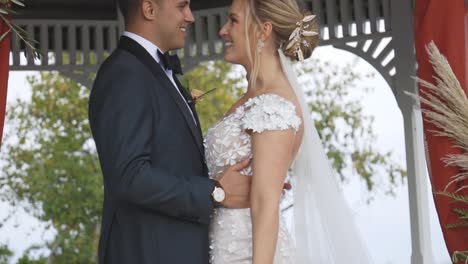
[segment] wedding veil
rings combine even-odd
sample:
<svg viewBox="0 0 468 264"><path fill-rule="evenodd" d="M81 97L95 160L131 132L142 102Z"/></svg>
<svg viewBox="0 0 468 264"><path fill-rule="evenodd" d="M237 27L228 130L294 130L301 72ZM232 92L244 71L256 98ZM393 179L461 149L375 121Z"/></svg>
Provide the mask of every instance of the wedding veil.
<svg viewBox="0 0 468 264"><path fill-rule="evenodd" d="M360 235L354 222L352 214L342 193L338 186L337 180L331 167L309 112L309 108L305 100L305 95L300 86L290 60L284 55L283 51L278 49L282 68L299 101L303 116L304 130L302 143L292 167L293 176L294 224L297 252L297 264L319 264L330 263L339 264L343 263L360 264L371 263L368 254Z"/></svg>

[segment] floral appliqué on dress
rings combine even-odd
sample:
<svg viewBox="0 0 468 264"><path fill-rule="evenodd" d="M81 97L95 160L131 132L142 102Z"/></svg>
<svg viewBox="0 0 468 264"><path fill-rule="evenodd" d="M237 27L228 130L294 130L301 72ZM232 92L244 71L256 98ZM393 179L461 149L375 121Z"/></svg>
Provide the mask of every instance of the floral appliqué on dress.
<svg viewBox="0 0 468 264"><path fill-rule="evenodd" d="M251 149L251 136L246 132L260 133L268 131L293 129L297 132L301 124L301 119L296 113L294 105L280 96L272 94L263 94L250 99L230 114L225 117L208 130L205 140L206 159L210 177L213 178L221 174L226 168L252 156ZM210 228L211 257L210 262L214 264L252 264L252 230L250 209L231 209L219 208L215 210ZM294 242L286 227L284 220L280 216L280 221L277 247L274 264L295 264L295 253ZM252 168L248 166L240 172L247 176L252 176Z"/></svg>

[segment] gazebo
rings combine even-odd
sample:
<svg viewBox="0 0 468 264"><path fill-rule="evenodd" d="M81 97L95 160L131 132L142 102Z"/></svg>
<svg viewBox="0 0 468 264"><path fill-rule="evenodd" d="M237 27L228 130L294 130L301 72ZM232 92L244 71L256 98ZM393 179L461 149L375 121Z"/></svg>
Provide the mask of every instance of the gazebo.
<svg viewBox="0 0 468 264"><path fill-rule="evenodd" d="M321 45L329 45L353 53L370 63L383 77L391 88L404 119L410 214L412 247L411 263L432 263L428 214L429 207L427 190L418 186L427 186L428 179L426 172L422 120L419 108L411 97L407 96L406 92L417 93L417 85L411 76L416 76L416 60L414 50L413 13L414 1L402 0L302 0L302 5L316 14L321 28ZM123 29L123 21L113 0L75 0L71 1L55 0L37 0L27 2L27 6L13 19L16 24L22 27L39 42L38 47L44 55L41 60L35 60L31 57L25 59L23 55L25 48L24 44L18 44L16 35L12 34L11 45L10 70L19 71L31 70L44 71L57 71L89 88L93 84L89 76L96 72L99 66L108 54L116 48L120 34ZM203 61L222 59L222 43L217 33L219 28L225 21L230 0L193 0L191 4L196 21L190 32L185 48L179 51L186 72Z"/></svg>

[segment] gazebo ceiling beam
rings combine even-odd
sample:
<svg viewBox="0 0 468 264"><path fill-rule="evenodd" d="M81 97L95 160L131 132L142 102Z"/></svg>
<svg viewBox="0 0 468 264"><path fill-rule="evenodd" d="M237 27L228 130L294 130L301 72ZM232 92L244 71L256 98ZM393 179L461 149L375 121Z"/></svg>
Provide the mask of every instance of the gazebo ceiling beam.
<svg viewBox="0 0 468 264"><path fill-rule="evenodd" d="M35 0L33 1L27 1L26 7L19 10L19 14L14 17L17 19L60 19L83 20L117 20L117 7L114 0L74 0L70 1L58 0ZM203 10L220 7L228 7L232 0L217 0L213 1L209 0L193 0L191 3L191 7L193 11Z"/></svg>

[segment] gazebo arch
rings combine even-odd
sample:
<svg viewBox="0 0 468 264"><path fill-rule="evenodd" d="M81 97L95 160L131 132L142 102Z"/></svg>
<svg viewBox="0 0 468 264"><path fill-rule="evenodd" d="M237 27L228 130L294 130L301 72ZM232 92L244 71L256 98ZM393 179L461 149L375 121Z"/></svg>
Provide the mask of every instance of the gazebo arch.
<svg viewBox="0 0 468 264"><path fill-rule="evenodd" d="M353 53L370 63L383 77L390 86L404 118L409 199L412 247L411 264L432 263L432 251L430 243L429 210L425 161L422 122L420 112L414 101L404 92L417 93L417 86L411 76L416 76L416 63L414 50L413 17L413 9L414 1L402 0L301 0L303 6L315 13L321 26L322 45L330 45ZM46 71L57 71L87 87L91 87L93 81L88 77L97 71L98 67L109 53L116 48L123 25L122 18L119 14L113 0L77 0L71 1L53 0L30 1L22 14L15 17L14 22L23 28L39 42L39 48L44 55L40 61L29 57L25 60L22 53L25 49L24 45L18 43L16 34L12 34L11 47L10 70L19 71L29 70ZM196 21L190 31L188 40L184 49L178 51L186 70L190 70L202 61L222 59L222 43L217 33L221 25L225 21L230 0L203 1L195 0L191 3Z"/></svg>

